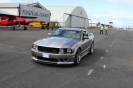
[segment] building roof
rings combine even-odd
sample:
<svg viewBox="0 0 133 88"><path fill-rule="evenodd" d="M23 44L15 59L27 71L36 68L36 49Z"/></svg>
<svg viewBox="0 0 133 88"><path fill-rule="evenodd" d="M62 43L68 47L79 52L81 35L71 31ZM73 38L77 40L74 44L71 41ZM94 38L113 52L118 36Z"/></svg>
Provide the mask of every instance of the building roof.
<svg viewBox="0 0 133 88"><path fill-rule="evenodd" d="M84 8L83 8L80 6L45 6L46 8L50 10L51 14L51 21L53 21L64 22L67 18L69 15L73 15L76 16L81 17L80 14L75 13L77 14L71 14L75 9L79 9L83 11L84 10L85 12ZM88 18L87 15L86 18Z"/></svg>
<svg viewBox="0 0 133 88"><path fill-rule="evenodd" d="M40 4L41 3L35 2L37 3L0 3L0 7L19 7L19 4L30 6L39 8L46 9L45 7Z"/></svg>
<svg viewBox="0 0 133 88"><path fill-rule="evenodd" d="M62 22L63 21L63 17L64 13L70 13L77 7L75 6L45 6L46 8L50 10L51 14L51 20L53 21L57 21ZM68 15L67 16L68 18Z"/></svg>
<svg viewBox="0 0 133 88"><path fill-rule="evenodd" d="M0 7L19 7L19 3L0 3Z"/></svg>
<svg viewBox="0 0 133 88"><path fill-rule="evenodd" d="M39 8L46 9L46 8L39 3L38 2L36 3L27 4L27 6L30 6Z"/></svg>

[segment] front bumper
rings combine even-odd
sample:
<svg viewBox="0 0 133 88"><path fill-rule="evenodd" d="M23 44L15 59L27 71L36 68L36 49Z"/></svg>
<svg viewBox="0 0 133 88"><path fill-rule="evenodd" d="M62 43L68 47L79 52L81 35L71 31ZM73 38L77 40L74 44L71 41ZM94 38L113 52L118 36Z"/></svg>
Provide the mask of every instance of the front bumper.
<svg viewBox="0 0 133 88"><path fill-rule="evenodd" d="M52 64L62 65L67 64L74 64L74 62L75 54L58 54L50 53L40 52L34 49L31 49L32 57L32 59L36 61L41 63Z"/></svg>

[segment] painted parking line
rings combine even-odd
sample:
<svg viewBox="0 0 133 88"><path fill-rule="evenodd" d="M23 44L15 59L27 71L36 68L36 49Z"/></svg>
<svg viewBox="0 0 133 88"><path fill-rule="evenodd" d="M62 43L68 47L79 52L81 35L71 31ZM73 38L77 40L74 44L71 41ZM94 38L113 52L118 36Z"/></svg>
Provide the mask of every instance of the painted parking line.
<svg viewBox="0 0 133 88"><path fill-rule="evenodd" d="M101 59L105 58L103 57L99 58Z"/></svg>
<svg viewBox="0 0 133 88"><path fill-rule="evenodd" d="M117 40L116 38L112 44L114 44Z"/></svg>
<svg viewBox="0 0 133 88"><path fill-rule="evenodd" d="M112 43L113 45L116 41L115 39L114 42Z"/></svg>
<svg viewBox="0 0 133 88"><path fill-rule="evenodd" d="M93 70L92 68L91 71L90 69L87 75L90 76L92 74Z"/></svg>
<svg viewBox="0 0 133 88"><path fill-rule="evenodd" d="M108 50L105 51L108 52Z"/></svg>
<svg viewBox="0 0 133 88"><path fill-rule="evenodd" d="M118 39L121 33L120 33L117 37L112 44L114 44Z"/></svg>
<svg viewBox="0 0 133 88"><path fill-rule="evenodd" d="M103 69L107 68L106 67L106 65L103 65Z"/></svg>

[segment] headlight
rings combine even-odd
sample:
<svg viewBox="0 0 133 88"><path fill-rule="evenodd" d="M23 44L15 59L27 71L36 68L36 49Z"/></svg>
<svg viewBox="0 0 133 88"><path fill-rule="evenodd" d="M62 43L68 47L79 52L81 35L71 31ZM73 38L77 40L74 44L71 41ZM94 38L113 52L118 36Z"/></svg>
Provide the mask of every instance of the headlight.
<svg viewBox="0 0 133 88"><path fill-rule="evenodd" d="M61 48L59 52L60 53L65 54L72 53L72 49L68 48L63 48L65 49Z"/></svg>
<svg viewBox="0 0 133 88"><path fill-rule="evenodd" d="M72 53L72 50L68 48L67 51L67 53Z"/></svg>
<svg viewBox="0 0 133 88"><path fill-rule="evenodd" d="M37 49L38 46L34 44L32 46L33 49Z"/></svg>
<svg viewBox="0 0 133 88"><path fill-rule="evenodd" d="M59 51L59 53L64 53L64 49L61 48Z"/></svg>
<svg viewBox="0 0 133 88"><path fill-rule="evenodd" d="M64 50L64 53L72 53L72 49L68 48L62 50Z"/></svg>

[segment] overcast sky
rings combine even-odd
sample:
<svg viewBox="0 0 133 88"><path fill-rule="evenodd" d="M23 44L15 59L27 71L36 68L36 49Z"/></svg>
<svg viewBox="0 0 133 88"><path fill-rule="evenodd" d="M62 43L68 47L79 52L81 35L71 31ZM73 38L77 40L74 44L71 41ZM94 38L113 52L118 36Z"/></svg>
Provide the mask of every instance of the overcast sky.
<svg viewBox="0 0 133 88"><path fill-rule="evenodd" d="M120 26L122 27L129 26L127 27L132 26L133 28L133 0L0 0L0 3L33 3L38 2L45 7L45 5L48 6L82 6L85 10L87 13L89 19L92 19L92 22L99 22L108 24L109 22L113 22L115 26Z"/></svg>

